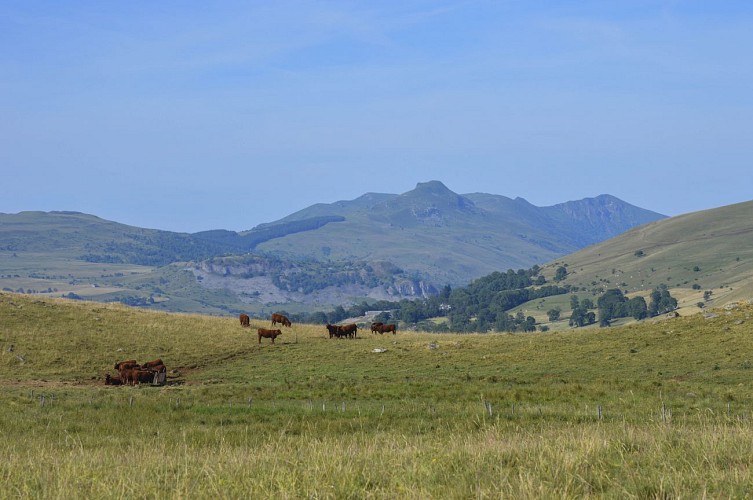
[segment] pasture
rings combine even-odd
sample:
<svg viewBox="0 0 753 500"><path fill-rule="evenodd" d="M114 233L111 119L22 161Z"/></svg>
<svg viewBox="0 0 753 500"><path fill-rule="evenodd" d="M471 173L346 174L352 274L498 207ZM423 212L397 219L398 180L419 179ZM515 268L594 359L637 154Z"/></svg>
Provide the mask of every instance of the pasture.
<svg viewBox="0 0 753 500"><path fill-rule="evenodd" d="M5 497L178 497L375 498L602 497L639 498L747 496L753 480L753 357L752 306L744 304L691 316L607 329L570 330L548 334L435 335L398 329L398 335L376 335L362 327L356 339L330 339L324 325L291 325L275 342L257 342L256 328L271 328L270 321L251 320L250 328L242 328L237 318L162 313L109 305L0 294L0 482ZM168 386L112 387L102 385L116 360L159 358L168 366Z"/></svg>

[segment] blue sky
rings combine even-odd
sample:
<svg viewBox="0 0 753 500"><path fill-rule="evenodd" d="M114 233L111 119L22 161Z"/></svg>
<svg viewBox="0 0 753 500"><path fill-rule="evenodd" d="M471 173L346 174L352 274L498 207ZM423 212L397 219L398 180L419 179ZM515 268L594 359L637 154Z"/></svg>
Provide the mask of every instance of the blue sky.
<svg viewBox="0 0 753 500"><path fill-rule="evenodd" d="M219 228L242 230L277 219L315 203L351 199L367 192L403 193L427 180L440 180L457 193L482 192L524 198L539 207L607 193L644 208L672 216L753 199L753 3L745 1L448 1L102 2L6 1L0 2L0 213L27 210L76 210L136 226L191 232Z"/></svg>

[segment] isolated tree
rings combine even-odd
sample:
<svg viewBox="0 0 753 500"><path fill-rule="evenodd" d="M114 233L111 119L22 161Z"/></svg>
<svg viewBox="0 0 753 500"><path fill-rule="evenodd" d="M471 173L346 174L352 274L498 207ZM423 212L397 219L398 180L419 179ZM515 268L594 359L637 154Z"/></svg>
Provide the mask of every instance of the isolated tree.
<svg viewBox="0 0 753 500"><path fill-rule="evenodd" d="M580 308L575 308L577 309L573 309L568 323L570 327L571 326L580 327L586 325L586 316L584 311Z"/></svg>
<svg viewBox="0 0 753 500"><path fill-rule="evenodd" d="M523 325L523 330L527 332L531 332L536 331L536 322L534 317L530 316L527 316Z"/></svg>
<svg viewBox="0 0 753 500"><path fill-rule="evenodd" d="M608 289L597 301L599 313L599 318L601 323L608 322L615 318L625 317L624 305L627 300L620 289Z"/></svg>
<svg viewBox="0 0 753 500"><path fill-rule="evenodd" d="M560 319L561 311L560 307L556 307L547 311L547 314L549 321L556 321Z"/></svg>
<svg viewBox="0 0 753 500"><path fill-rule="evenodd" d="M556 271L554 279L557 282L561 281L566 278L567 274L568 274L567 271L566 267L562 266L560 266Z"/></svg>
<svg viewBox="0 0 753 500"><path fill-rule="evenodd" d="M627 301L626 307L628 314L637 320L645 319L648 315L648 310L645 299L639 296L631 299Z"/></svg>
<svg viewBox="0 0 753 500"><path fill-rule="evenodd" d="M672 311L677 308L677 300L671 296L669 291L665 285L661 285L661 286L653 290L651 294L651 300L648 309L648 314L653 317L662 314Z"/></svg>
<svg viewBox="0 0 753 500"><path fill-rule="evenodd" d="M590 325L590 324L594 324L596 321L596 314L593 312L587 312L585 315L585 324Z"/></svg>
<svg viewBox="0 0 753 500"><path fill-rule="evenodd" d="M570 298L570 305L573 310L578 308L580 304L579 301L579 299L577 295L572 295Z"/></svg>

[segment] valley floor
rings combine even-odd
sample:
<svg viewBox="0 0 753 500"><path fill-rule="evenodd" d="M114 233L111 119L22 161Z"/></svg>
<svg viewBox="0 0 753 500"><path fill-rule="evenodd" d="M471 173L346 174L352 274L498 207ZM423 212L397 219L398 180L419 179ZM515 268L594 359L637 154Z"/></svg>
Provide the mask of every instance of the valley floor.
<svg viewBox="0 0 753 500"><path fill-rule="evenodd" d="M254 328L270 326L265 322L252 322L252 328L241 328L236 319L148 312L119 306L32 298L0 293L0 457L1 496L29 498L49 497L272 498L452 498L547 497L586 498L747 497L753 480L753 346L750 329L753 308L746 304L693 316L617 328L542 334L442 335L408 332L382 336L360 331L359 339L329 339L322 325L292 325L273 343L257 340ZM170 370L168 386L114 387L101 384L115 361L131 357L140 360L162 357Z"/></svg>

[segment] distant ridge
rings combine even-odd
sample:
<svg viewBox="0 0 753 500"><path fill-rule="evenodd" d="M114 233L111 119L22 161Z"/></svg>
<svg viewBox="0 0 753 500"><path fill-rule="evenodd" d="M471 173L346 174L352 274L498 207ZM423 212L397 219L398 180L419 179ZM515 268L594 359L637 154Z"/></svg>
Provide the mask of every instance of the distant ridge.
<svg viewBox="0 0 753 500"><path fill-rule="evenodd" d="M429 296L449 284L456 288L495 271L526 268L550 262L642 224L663 219L663 215L636 207L607 194L546 207L537 207L523 199L482 193L456 194L440 181L427 181L402 194L366 193L351 200L316 204L277 220L240 232L219 229L190 234L134 227L85 214L67 211L0 214L0 284L4 289L66 294L173 310L220 313L279 306L318 309L370 299L392 300Z"/></svg>
<svg viewBox="0 0 753 500"><path fill-rule="evenodd" d="M376 259L390 261L404 269L412 269L421 276L436 283L462 284L495 270L511 268L526 268L537 263L542 263L611 237L636 226L664 218L662 214L639 208L608 195L539 208L521 198L511 199L503 196L478 193L459 195L437 180L417 184L415 189L399 195L370 194L348 201L313 205L279 221L304 220L312 216L335 215L343 217L342 222L299 234L293 234L259 244L258 250L302 258L355 259Z"/></svg>

